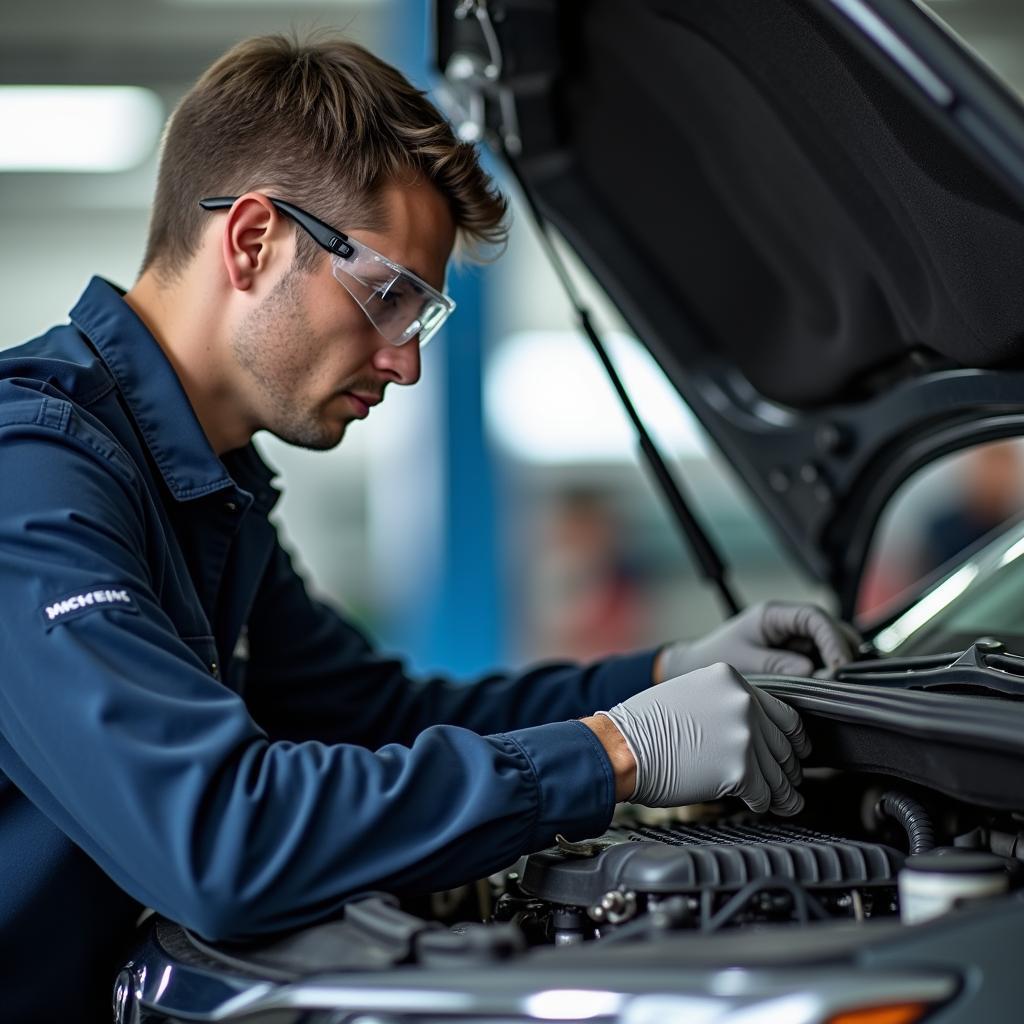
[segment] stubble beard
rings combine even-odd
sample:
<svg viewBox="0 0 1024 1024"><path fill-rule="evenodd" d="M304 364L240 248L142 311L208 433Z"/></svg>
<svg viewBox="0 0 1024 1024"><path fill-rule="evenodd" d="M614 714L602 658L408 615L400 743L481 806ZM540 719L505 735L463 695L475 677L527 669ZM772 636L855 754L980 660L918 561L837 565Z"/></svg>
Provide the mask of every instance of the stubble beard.
<svg viewBox="0 0 1024 1024"><path fill-rule="evenodd" d="M308 346L314 332L302 304L301 271L292 267L257 309L253 310L239 325L231 339L231 349L237 363L250 377L262 399L262 427L286 443L311 450L329 450L341 442L346 424L331 423L318 415L316 407L303 408L296 404L308 379Z"/></svg>

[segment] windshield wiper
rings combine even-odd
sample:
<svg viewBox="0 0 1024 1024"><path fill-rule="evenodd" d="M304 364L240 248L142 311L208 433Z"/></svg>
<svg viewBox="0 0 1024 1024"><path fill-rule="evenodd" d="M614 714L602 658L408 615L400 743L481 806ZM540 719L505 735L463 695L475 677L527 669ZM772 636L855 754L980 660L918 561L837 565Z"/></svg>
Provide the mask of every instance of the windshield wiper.
<svg viewBox="0 0 1024 1024"><path fill-rule="evenodd" d="M854 682L883 687L1024 700L1024 658L1007 653L1001 641L981 637L963 652L850 663L837 670L833 677L836 681Z"/></svg>

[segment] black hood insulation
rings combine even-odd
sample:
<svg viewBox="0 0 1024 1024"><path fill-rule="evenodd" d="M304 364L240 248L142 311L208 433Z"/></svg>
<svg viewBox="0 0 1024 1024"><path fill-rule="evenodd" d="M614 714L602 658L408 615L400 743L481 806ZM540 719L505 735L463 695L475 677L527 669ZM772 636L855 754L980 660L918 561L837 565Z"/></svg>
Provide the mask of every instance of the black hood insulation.
<svg viewBox="0 0 1024 1024"><path fill-rule="evenodd" d="M562 121L579 177L618 224L634 254L701 326L704 339L736 365L763 396L797 407L857 397L880 374L915 352L973 368L1021 362L1024 354L1024 289L1014 286L1024 275L1024 219L1018 206L806 3L730 1L630 3L602 0L573 11L574 37L566 44L567 88L560 93Z"/></svg>

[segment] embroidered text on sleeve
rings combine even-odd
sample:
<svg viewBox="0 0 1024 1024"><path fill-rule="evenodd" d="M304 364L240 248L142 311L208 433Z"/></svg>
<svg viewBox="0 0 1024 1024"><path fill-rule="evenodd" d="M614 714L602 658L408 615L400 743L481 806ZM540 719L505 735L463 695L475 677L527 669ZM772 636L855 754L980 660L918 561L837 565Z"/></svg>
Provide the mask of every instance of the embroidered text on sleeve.
<svg viewBox="0 0 1024 1024"><path fill-rule="evenodd" d="M125 588L98 588L69 595L45 606L41 610L47 629L65 620L91 611L114 607L137 614L138 608L133 597Z"/></svg>

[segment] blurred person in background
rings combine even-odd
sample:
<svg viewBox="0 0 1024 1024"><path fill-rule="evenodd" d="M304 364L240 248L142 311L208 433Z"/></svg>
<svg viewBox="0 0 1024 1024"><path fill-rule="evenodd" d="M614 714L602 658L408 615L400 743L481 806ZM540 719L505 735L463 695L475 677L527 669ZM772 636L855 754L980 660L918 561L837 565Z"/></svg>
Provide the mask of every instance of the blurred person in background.
<svg viewBox="0 0 1024 1024"><path fill-rule="evenodd" d="M954 456L941 466L939 478L930 481L926 492L906 501L897 533L873 551L858 597L857 615L867 621L883 612L887 605L905 591L937 570L987 534L1020 515L1024 498L1024 462L1019 441L1009 440L981 445Z"/></svg>
<svg viewBox="0 0 1024 1024"><path fill-rule="evenodd" d="M306 449L330 449L396 385L413 385L421 375L420 349L454 308L442 291L451 250L501 243L507 204L435 108L394 69L344 39L244 41L217 61L179 103L166 129L147 247L140 276L128 292L95 277L64 324L0 357L0 639L4 672L0 709L0 987L4 1020L100 1019L142 908L150 907L211 939L251 939L334 916L359 891L430 892L484 876L564 835L581 838L603 832L619 799L663 807L736 795L756 811L798 812L800 763L809 748L796 712L748 683L741 672L810 673L814 662L789 646L806 638L830 667L850 656L844 634L826 613L807 605L757 605L704 638L586 664L557 663L460 687L443 679L413 680L340 614L310 597L268 517L278 494L250 439L260 429Z"/></svg>
<svg viewBox="0 0 1024 1024"><path fill-rule="evenodd" d="M539 599L533 609L538 645L544 656L561 656L583 661L631 650L640 646L650 614L645 585L648 573L624 545L625 530L608 496L594 489L574 489L565 494L555 508L542 538L535 586Z"/></svg>
<svg viewBox="0 0 1024 1024"><path fill-rule="evenodd" d="M922 531L919 575L924 575L942 565L989 532L1020 513L1024 474L1019 443L1015 441L1001 441L977 447L965 453L957 471L952 502L926 522Z"/></svg>

